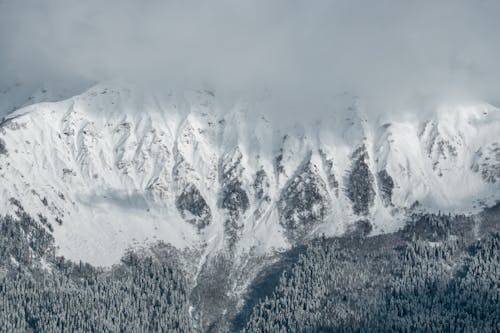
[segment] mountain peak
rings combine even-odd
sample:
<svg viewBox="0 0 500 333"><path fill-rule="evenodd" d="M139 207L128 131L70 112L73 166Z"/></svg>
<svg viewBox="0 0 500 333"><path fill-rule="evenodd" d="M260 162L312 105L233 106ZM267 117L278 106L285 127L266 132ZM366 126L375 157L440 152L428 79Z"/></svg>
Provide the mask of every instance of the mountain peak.
<svg viewBox="0 0 500 333"><path fill-rule="evenodd" d="M284 126L267 116L261 102L245 97L232 104L219 100L218 94L208 90L164 91L114 82L98 83L83 93L58 102L35 103L11 114L1 125L0 176L5 184L1 193L4 212L14 212L20 208L51 223L60 253L72 259L107 265L117 262L127 248L163 241L182 249L195 249L206 255L215 251L233 251L242 254L257 250L264 254L287 248L300 239L318 234L337 235L347 230L361 219L370 221L373 234L399 229L401 219L418 201L420 209L468 212L478 208L478 202L486 203L498 200L500 182L496 135L500 130L499 110L485 104L475 106L439 109L434 117L409 121L397 119L383 124L363 115L356 99L344 95L344 109L326 115L319 121ZM14 198L20 205L11 205L9 198ZM104 251L110 256L98 255Z"/></svg>

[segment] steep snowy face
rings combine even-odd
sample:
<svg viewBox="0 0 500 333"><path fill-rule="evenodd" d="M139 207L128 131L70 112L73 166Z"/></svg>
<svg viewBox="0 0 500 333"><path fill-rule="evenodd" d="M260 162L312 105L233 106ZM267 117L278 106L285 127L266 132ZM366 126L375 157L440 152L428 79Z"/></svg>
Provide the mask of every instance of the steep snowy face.
<svg viewBox="0 0 500 333"><path fill-rule="evenodd" d="M495 183L500 181L500 145L498 142L494 142L483 148L479 148L475 154L472 166L472 170L475 172L480 173L484 180L488 182Z"/></svg>
<svg viewBox="0 0 500 333"><path fill-rule="evenodd" d="M360 224L368 225L372 233L386 232L399 228L401 217L411 208L466 212L500 199L500 111L488 105L439 109L431 119L383 123L366 120L356 102L344 108L335 108L321 121L287 127L270 122L261 111L260 101L242 100L230 106L221 103L212 91L161 92L113 83L96 85L84 93L59 102L37 103L18 110L3 121L0 128L0 203L4 214L22 209L36 217L54 234L59 253L72 259L107 265L117 262L127 248L147 246L163 240L181 250L198 251L201 262L205 256L222 251L241 258L248 254L267 255L318 234L332 235L345 232Z"/></svg>

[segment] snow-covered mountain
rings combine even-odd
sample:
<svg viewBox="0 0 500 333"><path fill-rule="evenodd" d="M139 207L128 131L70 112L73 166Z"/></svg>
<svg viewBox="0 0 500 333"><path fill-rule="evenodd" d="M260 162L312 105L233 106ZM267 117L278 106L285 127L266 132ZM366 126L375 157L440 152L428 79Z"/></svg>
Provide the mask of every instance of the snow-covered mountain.
<svg viewBox="0 0 500 333"><path fill-rule="evenodd" d="M44 102L53 102L62 100L83 92L94 84L85 80L80 79L76 80L54 80L41 82L37 80L26 82L19 81L12 83L0 83L0 119L20 108L37 103Z"/></svg>
<svg viewBox="0 0 500 333"><path fill-rule="evenodd" d="M409 117L387 122L365 116L370 110L362 110L353 98L343 107L335 106L319 120L289 126L267 118L263 109L267 99L249 98L227 105L213 91L162 91L112 82L95 85L84 93L62 101L31 104L8 115L0 126L0 203L3 215L22 209L39 219L54 235L59 254L74 260L81 260L100 265L116 263L128 248L143 247L162 241L184 251L196 251L200 266L206 256L220 252L231 253L235 258L265 256L286 248L312 235L333 235L351 231L362 226L363 232L374 234L393 231L401 227L405 214L415 209L470 212L500 199L500 110L485 104L441 108L425 117Z"/></svg>

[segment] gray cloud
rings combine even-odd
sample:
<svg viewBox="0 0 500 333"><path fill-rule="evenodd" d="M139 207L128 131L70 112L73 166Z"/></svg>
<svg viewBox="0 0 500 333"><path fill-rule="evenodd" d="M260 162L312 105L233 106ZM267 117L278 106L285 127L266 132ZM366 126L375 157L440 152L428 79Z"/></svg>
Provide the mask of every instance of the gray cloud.
<svg viewBox="0 0 500 333"><path fill-rule="evenodd" d="M168 1L96 0L0 0L0 72L2 81L51 79L70 80L76 78L99 80L117 77L140 79L155 79L172 86L191 86L206 83L221 91L249 91L267 88L296 108L296 114L307 108L321 108L312 102L345 91L358 95L376 112L388 112L409 106L442 101L460 102L464 100L479 99L496 102L500 92L500 20L496 17L500 11L500 2L493 0L450 0L446 1L388 0L310 1L300 0L214 1L172 0Z"/></svg>

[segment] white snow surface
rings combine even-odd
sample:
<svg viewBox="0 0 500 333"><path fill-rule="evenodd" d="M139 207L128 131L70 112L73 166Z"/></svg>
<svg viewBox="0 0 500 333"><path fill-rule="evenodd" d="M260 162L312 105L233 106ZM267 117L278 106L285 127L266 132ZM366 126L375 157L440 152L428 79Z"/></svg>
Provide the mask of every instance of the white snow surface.
<svg viewBox="0 0 500 333"><path fill-rule="evenodd" d="M0 119L20 108L37 103L44 102L53 102L66 99L76 94L84 91L94 84L85 80L64 80L62 81L54 79L55 80L41 82L37 80L30 82L25 82L19 81L12 83L0 83Z"/></svg>
<svg viewBox="0 0 500 333"><path fill-rule="evenodd" d="M367 217L373 222L373 234L393 231L401 227L407 209L418 201L420 209L469 213L500 198L500 179L485 180L482 171L500 165L498 150L492 149L500 145L500 110L490 105L444 106L427 118L383 122L363 116L364 112L356 103L341 109L335 107L322 119L287 127L271 121L260 112L262 99L242 99L230 105L221 103L212 91L178 91L147 89L116 82L96 84L84 93L59 102L35 103L9 114L0 127L0 137L8 152L0 156L0 202L2 214L13 214L17 208L9 199L16 198L30 215L46 217L53 227L58 254L68 258L105 266L116 263L128 248L144 247L162 240L180 249L198 249L205 255L226 249L224 224L227 214L220 204L220 175L223 167L241 155L238 177L249 198L249 208L241 218L241 236L233 250L239 257L249 253L266 255L292 246L279 222L278 201L283 190L304 162L310 160L326 183L328 174L333 172L339 184L337 196L333 188L328 188L332 206L328 217L311 231L311 235L339 235L360 218L353 213L351 203L345 194L346 180L352 163L351 154L362 145L366 146L369 157L369 166L373 174L385 169L393 178L395 186L391 205L383 204L377 182L375 188L377 195ZM200 231L182 217L176 207L175 200L186 183L194 184L211 209L212 223ZM268 176L270 201L266 203L256 198L253 184L258 170L264 170ZM283 174L276 171L276 157L282 154ZM327 169L324 156L333 161L333 168Z"/></svg>

